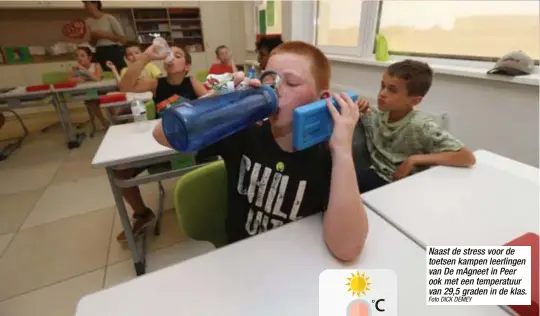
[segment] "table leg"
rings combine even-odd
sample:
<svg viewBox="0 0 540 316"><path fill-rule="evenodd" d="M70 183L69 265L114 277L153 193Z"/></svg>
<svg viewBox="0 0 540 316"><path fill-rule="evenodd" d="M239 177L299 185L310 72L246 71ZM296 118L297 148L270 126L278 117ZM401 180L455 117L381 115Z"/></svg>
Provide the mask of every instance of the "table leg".
<svg viewBox="0 0 540 316"><path fill-rule="evenodd" d="M164 211L164 206L165 192L161 181L158 181L159 199L159 204L154 229L154 235L156 236L160 236L161 230L161 221Z"/></svg>
<svg viewBox="0 0 540 316"><path fill-rule="evenodd" d="M83 133L77 133L76 129L73 126L67 105L66 101L62 93L55 93L53 99L56 102L58 109L61 113L60 117L61 123L63 127L66 134L67 140L67 145L69 149L78 148L82 143L86 135Z"/></svg>
<svg viewBox="0 0 540 316"><path fill-rule="evenodd" d="M123 198L122 193L120 188L116 186L115 181L114 170L111 168L106 168L111 188L117 208L127 240L128 246L131 251L135 271L138 277L139 276L145 273L146 267L145 257L146 243L146 233L141 236L143 237L141 251L139 252L135 238L132 232L132 229L130 221Z"/></svg>
<svg viewBox="0 0 540 316"><path fill-rule="evenodd" d="M64 116L64 112L59 98L56 93L54 94L53 95L52 100L53 106L55 110L60 121L60 124L64 133L65 137L66 143L69 143L70 139L71 139L69 127L66 125ZM43 129L42 128L42 132L46 132L46 130L53 126L50 126Z"/></svg>

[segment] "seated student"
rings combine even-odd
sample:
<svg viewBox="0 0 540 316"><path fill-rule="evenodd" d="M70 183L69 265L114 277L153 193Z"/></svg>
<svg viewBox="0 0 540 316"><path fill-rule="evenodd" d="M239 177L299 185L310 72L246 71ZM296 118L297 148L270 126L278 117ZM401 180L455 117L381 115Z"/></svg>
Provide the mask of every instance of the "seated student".
<svg viewBox="0 0 540 316"><path fill-rule="evenodd" d="M211 65L210 69L209 69L208 73L218 75L226 73L233 73L237 72L237 69L229 54L228 47L224 45L220 45L215 49L216 56L219 62Z"/></svg>
<svg viewBox="0 0 540 316"><path fill-rule="evenodd" d="M382 77L381 86L378 96L378 110L371 109L365 101L359 100L361 114L361 121L365 130L367 145L372 165L369 169L357 170L358 185L362 193L366 192L407 176L430 166L439 165L462 167L469 167L475 164L475 158L471 151L460 141L437 124L431 116L415 109L430 89L433 75L430 67L425 63L412 60L405 60L390 65Z"/></svg>
<svg viewBox="0 0 540 316"><path fill-rule="evenodd" d="M68 78L68 81L74 82L97 81L101 80L102 73L102 69L99 63L93 61L93 54L89 47L85 46L77 47L76 53L77 61L77 65L73 67L73 71L71 77ZM100 122L104 129L108 128L109 124L101 111L99 101L97 100L89 100L84 102L91 112Z"/></svg>
<svg viewBox="0 0 540 316"><path fill-rule="evenodd" d="M260 126L255 125L213 144L202 151L209 155L219 155L224 159L228 177L228 215L226 221L226 230L229 242L234 242L316 213L325 212L323 226L325 242L331 252L341 260L353 260L361 253L368 231L367 215L362 203L355 176L352 154L352 134L359 117L359 107L347 96L335 96L341 106L341 115L332 105L328 106L335 124L329 143L322 143L301 151L294 151L292 143L293 112L295 108L330 96L328 90L330 82L330 65L324 54L314 46L303 42L291 41L283 44L272 51L266 69L275 71L282 76L278 89L279 110ZM154 136L159 143L169 147L160 122L154 130ZM252 80L251 85L261 84L258 80Z"/></svg>
<svg viewBox="0 0 540 316"><path fill-rule="evenodd" d="M126 58L130 64L134 63L142 54L139 44L135 42L127 42L124 46L124 50ZM157 66L152 63L148 63L144 68L140 74L139 79L157 79L162 76L161 70ZM126 72L128 67L123 68L119 73L115 65L111 61L107 61L106 64L108 68L112 71L115 76L116 80L119 82Z"/></svg>
<svg viewBox="0 0 540 316"><path fill-rule="evenodd" d="M180 47L176 46L171 47L174 57L173 62L164 66L168 76L157 79L153 78L140 79L141 73L150 62L154 60L163 60L165 56L158 54L156 47L152 45L130 65L119 83L119 89L123 92L142 92L151 91L154 96L154 102L156 105L174 95L178 95L189 100L196 99L206 94L207 90L199 81L188 75L191 64L191 55ZM122 189L123 195L125 199L132 208L134 212L132 225L134 236L139 234L154 220L154 213L145 205L138 187ZM136 176L151 166L146 167L125 169L116 171L116 176L120 179L128 179ZM123 242L127 240L124 231L116 237L118 241Z"/></svg>
<svg viewBox="0 0 540 316"><path fill-rule="evenodd" d="M281 37L262 37L256 44L256 50L258 55L257 60L258 60L260 68L263 72L266 68L269 57L273 50L281 44L283 43Z"/></svg>

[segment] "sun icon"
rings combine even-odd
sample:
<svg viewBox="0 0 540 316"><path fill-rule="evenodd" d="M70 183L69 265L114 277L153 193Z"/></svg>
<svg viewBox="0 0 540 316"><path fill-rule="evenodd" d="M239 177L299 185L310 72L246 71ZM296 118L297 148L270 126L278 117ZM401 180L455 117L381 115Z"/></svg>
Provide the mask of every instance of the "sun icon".
<svg viewBox="0 0 540 316"><path fill-rule="evenodd" d="M356 276L353 272L350 278L346 278L349 282L345 285L349 287L348 292L352 292L352 296L356 296L365 295L367 290L368 292L370 289L369 287L372 283L369 282L369 277L365 277L365 273L360 274L357 270Z"/></svg>

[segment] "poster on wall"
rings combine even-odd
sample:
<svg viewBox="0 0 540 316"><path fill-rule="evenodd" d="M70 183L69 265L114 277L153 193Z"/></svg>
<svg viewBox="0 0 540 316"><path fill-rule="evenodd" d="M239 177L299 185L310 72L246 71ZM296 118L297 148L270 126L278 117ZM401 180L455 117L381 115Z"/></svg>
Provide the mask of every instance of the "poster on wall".
<svg viewBox="0 0 540 316"><path fill-rule="evenodd" d="M260 10L259 13L259 34L266 34L266 10Z"/></svg>
<svg viewBox="0 0 540 316"><path fill-rule="evenodd" d="M275 12L275 1L273 0L268 0L266 3L266 14L267 26L271 27L274 26Z"/></svg>
<svg viewBox="0 0 540 316"><path fill-rule="evenodd" d="M86 24L84 20L79 18L77 18L63 25L62 30L62 34L66 37L72 39L82 39L85 37L87 30Z"/></svg>

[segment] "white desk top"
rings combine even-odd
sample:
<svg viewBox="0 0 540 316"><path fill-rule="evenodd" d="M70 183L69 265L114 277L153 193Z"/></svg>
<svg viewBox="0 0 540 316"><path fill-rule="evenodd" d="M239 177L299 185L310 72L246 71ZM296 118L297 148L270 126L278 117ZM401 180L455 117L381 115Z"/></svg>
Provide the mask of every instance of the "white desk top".
<svg viewBox="0 0 540 316"><path fill-rule="evenodd" d="M511 159L485 150L478 150L474 152L478 162L484 163L489 165L495 168L512 173L512 174L537 183L539 182L539 175L540 170L537 168Z"/></svg>
<svg viewBox="0 0 540 316"><path fill-rule="evenodd" d="M370 233L363 253L358 262L346 266L333 258L324 244L322 230L322 219L320 215L316 215L169 267L106 290L82 298L77 309L76 316L111 316L184 315L197 316L201 315L240 316L281 316L318 315L318 276L323 270L335 268L356 269L393 269L398 277L398 315L431 316L468 316L491 316L508 315L498 306L473 306L469 307L455 306L425 306L425 252L402 234L369 210Z"/></svg>
<svg viewBox="0 0 540 316"><path fill-rule="evenodd" d="M45 96L51 93L52 91L51 89L47 90L30 92L26 91L26 86L18 86L20 87L16 87L12 90L5 93L1 93L0 96L0 100L15 99L23 98L28 97L34 96L39 97Z"/></svg>
<svg viewBox="0 0 540 316"><path fill-rule="evenodd" d="M53 91L58 92L69 92L82 91L100 89L112 88L116 88L117 84L116 80L112 79L107 79L109 80L93 81L78 83L75 87L65 88L54 88L53 86Z"/></svg>
<svg viewBox="0 0 540 316"><path fill-rule="evenodd" d="M527 232L538 232L539 212L539 190L538 179L533 179L539 170L484 151L479 151L476 165L470 169L435 167L362 195L364 202L375 211L415 240L424 245L502 245Z"/></svg>
<svg viewBox="0 0 540 316"><path fill-rule="evenodd" d="M152 133L154 127L159 120L153 120L151 121L141 122L118 125L110 126L93 159L92 164L95 167L106 167L129 163L141 160L160 157L175 153L173 149L168 148L161 145L153 138Z"/></svg>

